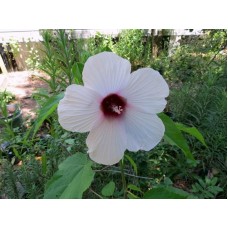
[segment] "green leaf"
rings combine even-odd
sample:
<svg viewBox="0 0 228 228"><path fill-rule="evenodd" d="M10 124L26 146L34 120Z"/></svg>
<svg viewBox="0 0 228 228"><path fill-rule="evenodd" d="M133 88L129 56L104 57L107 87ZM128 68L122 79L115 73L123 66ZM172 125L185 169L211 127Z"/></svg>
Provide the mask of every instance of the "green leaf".
<svg viewBox="0 0 228 228"><path fill-rule="evenodd" d="M175 145L180 148L188 159L195 161L195 160L190 150L186 140L179 129L178 129L173 121L173 120L163 113L160 113L158 116L160 117L163 122L163 123L165 126L165 132L164 139L169 143L172 145Z"/></svg>
<svg viewBox="0 0 228 228"><path fill-rule="evenodd" d="M104 51L108 52L112 52L112 50L107 46L103 48L102 48L101 52L106 52Z"/></svg>
<svg viewBox="0 0 228 228"><path fill-rule="evenodd" d="M213 198L211 199L215 198L214 194L213 194L208 191L204 191L203 196L204 194L204 198Z"/></svg>
<svg viewBox="0 0 228 228"><path fill-rule="evenodd" d="M179 123L175 123L175 124L179 130L180 130L189 134L199 140L203 145L207 147L206 143L205 142L204 138L200 132L199 132L197 128L193 127L189 127L183 124Z"/></svg>
<svg viewBox="0 0 228 228"><path fill-rule="evenodd" d="M137 176L137 166L133 159L128 155L126 153L124 156L126 157L132 166Z"/></svg>
<svg viewBox="0 0 228 228"><path fill-rule="evenodd" d="M191 194L180 189L169 186L160 186L162 187L157 187L150 190L145 193L143 198L148 199L185 199L194 198Z"/></svg>
<svg viewBox="0 0 228 228"><path fill-rule="evenodd" d="M73 145L75 141L76 140L69 138L71 139L66 139L65 142L70 145Z"/></svg>
<svg viewBox="0 0 228 228"><path fill-rule="evenodd" d="M76 62L72 67L72 69L71 69L74 80L76 84L83 84L82 77L82 73L84 66L84 64L79 62Z"/></svg>
<svg viewBox="0 0 228 228"><path fill-rule="evenodd" d="M208 190L215 194L219 193L217 192L221 192L224 190L220 187L218 186L210 186L209 185Z"/></svg>
<svg viewBox="0 0 228 228"><path fill-rule="evenodd" d="M64 97L64 93L60 93L60 94L50 97L47 101L43 106L40 111L38 116L35 122L35 124L33 130L33 137L34 137L37 131L38 131L45 119L47 119L56 109L60 100Z"/></svg>
<svg viewBox="0 0 228 228"><path fill-rule="evenodd" d="M62 198L66 199L77 198L82 198L82 195L85 190L88 189L92 182L94 177L94 172L91 167L92 162L88 160L86 154L80 153L76 153L76 154L68 158L60 164L58 170L47 184L44 196L45 199L53 199Z"/></svg>
<svg viewBox="0 0 228 228"><path fill-rule="evenodd" d="M214 184L211 184L212 179L208 178L209 177L205 177L205 182L207 186L212 185Z"/></svg>
<svg viewBox="0 0 228 228"><path fill-rule="evenodd" d="M115 190L115 183L112 181L109 182L109 183L104 186L101 192L103 196L104 196L108 197L113 195Z"/></svg>
<svg viewBox="0 0 228 228"><path fill-rule="evenodd" d="M199 183L195 183L195 187L199 189L199 191L203 192L204 190L204 189Z"/></svg>
<svg viewBox="0 0 228 228"><path fill-rule="evenodd" d="M13 166L16 160L15 155L11 160L11 163Z"/></svg>
<svg viewBox="0 0 228 228"><path fill-rule="evenodd" d="M203 188L206 188L206 184L203 180L199 178L198 180L200 184Z"/></svg>
<svg viewBox="0 0 228 228"><path fill-rule="evenodd" d="M217 177L213 177L211 180L211 185L216 185L217 181L218 181L218 178Z"/></svg>
<svg viewBox="0 0 228 228"><path fill-rule="evenodd" d="M43 153L41 157L42 167L42 174L44 174L45 175L47 171L47 158L46 153Z"/></svg>
<svg viewBox="0 0 228 228"><path fill-rule="evenodd" d="M129 193L127 195L129 199L140 199L140 198L131 192L127 192Z"/></svg>
<svg viewBox="0 0 228 228"><path fill-rule="evenodd" d="M195 187L197 186L193 185L192 184L192 188L191 192L195 192L193 193L199 192L199 189Z"/></svg>
<svg viewBox="0 0 228 228"><path fill-rule="evenodd" d="M132 184L128 184L127 188L135 191L142 192L140 188Z"/></svg>
<svg viewBox="0 0 228 228"><path fill-rule="evenodd" d="M172 185L173 183L169 177L164 177L164 184L168 186Z"/></svg>
<svg viewBox="0 0 228 228"><path fill-rule="evenodd" d="M13 148L12 148L14 153L17 158L21 160L22 159L18 151L14 146Z"/></svg>

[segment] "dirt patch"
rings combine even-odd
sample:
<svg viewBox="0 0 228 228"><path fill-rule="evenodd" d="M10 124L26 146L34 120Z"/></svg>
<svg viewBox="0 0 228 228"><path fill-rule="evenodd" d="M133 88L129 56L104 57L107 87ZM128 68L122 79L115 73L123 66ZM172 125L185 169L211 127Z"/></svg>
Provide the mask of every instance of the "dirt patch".
<svg viewBox="0 0 228 228"><path fill-rule="evenodd" d="M46 75L40 72L35 73L31 71L22 71L20 72L14 72L7 74L7 83L6 90L10 92L15 95L16 100L20 105L22 112L23 119L24 118L34 118L35 116L35 111L38 107L36 101L32 98L32 94L39 89L43 88L44 89L48 91L48 85L38 77L47 77Z"/></svg>

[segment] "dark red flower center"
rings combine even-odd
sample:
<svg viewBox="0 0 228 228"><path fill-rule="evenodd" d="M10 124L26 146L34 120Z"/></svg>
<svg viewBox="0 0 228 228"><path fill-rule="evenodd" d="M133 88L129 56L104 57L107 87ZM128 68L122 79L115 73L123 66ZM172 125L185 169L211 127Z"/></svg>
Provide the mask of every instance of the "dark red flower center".
<svg viewBox="0 0 228 228"><path fill-rule="evenodd" d="M106 97L105 97L101 103L101 109L106 117L120 117L124 113L126 105L126 100L122 97L116 94L111 94Z"/></svg>

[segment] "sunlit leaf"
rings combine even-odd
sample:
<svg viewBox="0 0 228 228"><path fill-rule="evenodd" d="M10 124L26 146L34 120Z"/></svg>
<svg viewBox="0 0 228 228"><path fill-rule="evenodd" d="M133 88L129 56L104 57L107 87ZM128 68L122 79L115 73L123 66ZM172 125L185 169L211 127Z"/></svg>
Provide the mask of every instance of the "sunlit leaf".
<svg viewBox="0 0 228 228"><path fill-rule="evenodd" d="M194 158L190 150L186 140L179 129L178 129L173 121L173 120L163 113L160 113L158 116L160 117L163 122L163 123L165 126L165 132L164 139L169 143L172 145L175 145L180 148L188 159L193 160L194 160Z"/></svg>
<svg viewBox="0 0 228 228"><path fill-rule="evenodd" d="M76 153L76 154L68 158L60 164L57 172L56 172L48 183L45 191L44 198L49 199L66 198L64 199L78 198L82 198L83 192L88 189L92 182L94 177L94 172L91 167L92 163L91 161L87 159L87 155L82 153Z"/></svg>
<svg viewBox="0 0 228 228"><path fill-rule="evenodd" d="M70 145L73 145L75 142L75 140L70 138L68 139L66 139L65 142Z"/></svg>
<svg viewBox="0 0 228 228"><path fill-rule="evenodd" d="M131 190L138 191L138 192L142 192L140 188L132 184L128 184L127 188Z"/></svg>
<svg viewBox="0 0 228 228"><path fill-rule="evenodd" d="M197 139L205 146L207 146L205 142L204 138L200 132L199 132L197 128L193 127L189 127L183 124L179 123L175 123L175 125L176 125L178 129L191 135L192 136L193 136Z"/></svg>

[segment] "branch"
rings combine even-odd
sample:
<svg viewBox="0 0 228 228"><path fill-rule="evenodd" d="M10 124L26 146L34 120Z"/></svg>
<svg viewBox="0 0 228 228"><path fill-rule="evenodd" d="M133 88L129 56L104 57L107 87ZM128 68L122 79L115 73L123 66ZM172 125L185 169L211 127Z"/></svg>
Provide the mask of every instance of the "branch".
<svg viewBox="0 0 228 228"><path fill-rule="evenodd" d="M154 178L147 177L134 175L133 174L125 173L124 174L124 175L137 178L150 180L154 180ZM95 170L93 171L100 172L108 172L121 173L121 171L117 170Z"/></svg>
<svg viewBox="0 0 228 228"><path fill-rule="evenodd" d="M102 199L104 198L90 188L89 190L94 194L100 198L101 199Z"/></svg>

